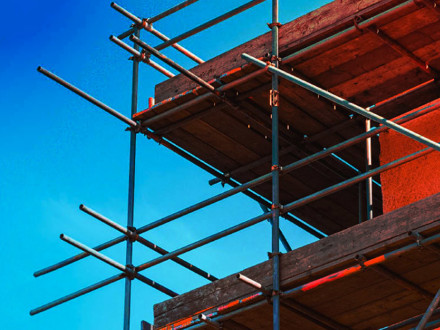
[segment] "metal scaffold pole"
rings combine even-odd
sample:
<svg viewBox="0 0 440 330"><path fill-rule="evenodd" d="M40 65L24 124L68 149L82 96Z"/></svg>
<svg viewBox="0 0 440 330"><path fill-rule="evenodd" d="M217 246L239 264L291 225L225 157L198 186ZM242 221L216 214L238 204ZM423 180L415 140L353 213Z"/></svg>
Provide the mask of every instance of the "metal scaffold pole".
<svg viewBox="0 0 440 330"><path fill-rule="evenodd" d="M272 73L272 89L270 95L270 101L272 108L272 196L272 253L273 275L273 330L280 330L280 286L279 265L280 261L279 232L280 202L279 197L279 178L280 174L279 157L279 131L278 112L279 102L278 79L278 74ZM278 0L272 0L272 22L270 25L272 32L272 56L271 60L273 65L277 68L279 67L279 28L280 24L278 21Z"/></svg>
<svg viewBox="0 0 440 330"><path fill-rule="evenodd" d="M129 178L128 201L127 229L131 230L135 228L133 226L134 222L133 220L134 214L134 199L135 177L136 138L136 132L132 130L130 133L130 145L129 168ZM139 60L133 56L132 94L131 101L131 114L132 116L137 112L138 94L138 86ZM131 296L131 279L126 276L125 283L124 314L124 330L130 330L130 318ZM127 238L126 255L126 263L127 267L133 268L132 262L133 250L133 241ZM138 38L140 35L140 31L137 27L135 34ZM134 45L135 50L139 50L139 46Z"/></svg>
<svg viewBox="0 0 440 330"><path fill-rule="evenodd" d="M369 220L373 218L373 177L369 177L366 181L366 220ZM366 139L366 171L372 170L372 141L371 137ZM365 128L367 132L371 129L371 120L366 118L365 124Z"/></svg>

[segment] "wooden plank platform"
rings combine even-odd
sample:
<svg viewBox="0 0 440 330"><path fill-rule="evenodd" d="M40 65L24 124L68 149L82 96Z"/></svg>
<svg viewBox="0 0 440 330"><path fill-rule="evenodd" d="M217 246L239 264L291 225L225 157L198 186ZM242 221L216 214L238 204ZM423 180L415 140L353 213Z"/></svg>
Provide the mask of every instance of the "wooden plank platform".
<svg viewBox="0 0 440 330"><path fill-rule="evenodd" d="M280 29L281 57L295 53L300 54L291 62L282 64L281 68L303 78L388 118L401 114L437 98L440 92L434 73L440 70L440 17L437 11L412 2L402 8L395 7L405 2L400 0L342 0L333 2L292 22L286 24ZM192 101L193 105L145 126L224 173L229 172L270 155L271 151L271 119L268 99L271 77L266 74L261 74L226 91L226 96L240 107L233 111L210 95L200 102L193 101L206 93L184 77L177 76L158 85L156 89L156 99L160 102L150 109L136 113L135 120L145 121ZM280 80L280 149L294 146L292 151L283 155L279 160L283 166L365 131L364 120L286 81ZM334 233L359 223L359 187L354 186L295 210L294 214L326 234ZM280 191L281 204L288 203L353 176L357 173L345 163L333 157L328 157L282 177ZM245 52L260 58L270 51L270 35L265 34L196 67L192 71L217 86L236 81L258 69L250 65L245 65L240 55ZM434 70L428 74L409 58L396 51L373 33L364 30L325 44L319 49L301 57L302 49L354 25L354 17L367 19L389 10L388 15L374 26L426 63ZM365 171L364 142L340 152L338 156L361 171ZM270 171L271 163L268 159L258 166L233 174L231 178L242 183L255 178ZM374 185L374 215L382 214L381 189ZM259 185L254 191L266 198L271 199L271 182ZM377 138L373 138L373 166L378 165L379 148ZM423 83L423 87L387 102L380 102Z"/></svg>
<svg viewBox="0 0 440 330"><path fill-rule="evenodd" d="M281 321L281 329L377 329L411 317L424 312L440 286L440 248L433 243L433 249L418 247L383 263L307 291L300 291L296 294L282 300ZM285 291L357 264L355 257L360 254L369 259L379 256L406 245L414 243L414 239L408 235L409 231L418 232L426 237L440 233L440 193L350 228L308 245L285 254L281 258L281 289ZM198 324L197 315L201 312L216 317L226 315L223 319L226 329L270 329L272 325L272 306L266 302L264 297L252 288L236 279L235 274L158 304L154 306L155 325L160 329L177 329ZM270 288L272 283L272 262L269 260L240 272ZM420 292L402 287L399 283L377 271L377 267L387 270L418 287ZM314 315L315 319L305 316L305 313Z"/></svg>

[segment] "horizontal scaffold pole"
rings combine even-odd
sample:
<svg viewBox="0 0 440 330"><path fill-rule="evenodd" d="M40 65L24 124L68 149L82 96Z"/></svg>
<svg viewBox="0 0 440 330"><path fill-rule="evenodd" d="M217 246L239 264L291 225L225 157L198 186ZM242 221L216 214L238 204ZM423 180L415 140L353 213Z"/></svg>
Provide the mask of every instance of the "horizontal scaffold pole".
<svg viewBox="0 0 440 330"><path fill-rule="evenodd" d="M151 132L146 131L147 137L154 139L158 142L172 151L179 155L213 175L220 177L221 173L188 153L165 139L157 137ZM90 255L84 252L52 265L34 273L35 278L41 276L61 268L89 256ZM326 237L324 235L309 225L298 220L294 217L288 214L283 214L284 217L302 229L318 238ZM100 251L106 249L126 240L127 236L120 236L110 241L94 247L94 250ZM244 194L258 202L266 206L270 206L271 205L262 198L250 191L243 191ZM228 181L228 184L235 188L242 187L239 184L232 181Z"/></svg>
<svg viewBox="0 0 440 330"><path fill-rule="evenodd" d="M339 183L324 189L320 191L283 206L283 211L287 212L300 207L346 188L350 186L360 182L368 178L376 175L393 168L406 163L435 151L434 149L428 147L391 162L378 167L369 171L363 173Z"/></svg>
<svg viewBox="0 0 440 330"><path fill-rule="evenodd" d="M147 51L175 69L187 77L208 90L213 93L218 95L218 94L213 86L207 82L190 71L184 68L167 57L154 48L150 46L137 37L132 34L129 39Z"/></svg>
<svg viewBox="0 0 440 330"><path fill-rule="evenodd" d="M355 184L366 179L367 178L398 166L423 156L435 150L432 148L426 148L369 171L322 190L281 207L281 212L284 213L305 205ZM272 212L268 212L244 222L240 224L208 237L197 242L186 246L161 257L155 259L136 267L136 271L140 271L146 269L170 259L171 258L187 252L221 238L253 225L262 221L271 216Z"/></svg>
<svg viewBox="0 0 440 330"><path fill-rule="evenodd" d="M338 96L284 71L280 69L270 66L267 71L278 74L281 77L323 97L335 103L356 113L396 131L416 141L424 144L429 147L433 148L438 151L440 151L440 144L429 139L404 127L363 108ZM243 53L242 58L260 67L265 67L266 63L258 59L247 54Z"/></svg>
<svg viewBox="0 0 440 330"><path fill-rule="evenodd" d="M112 2L111 7L120 13L134 22L137 26L141 27L154 35L164 41L171 40L167 36L163 34L154 28L153 28L148 19L144 20L136 16L114 2ZM200 64L205 62L197 56L180 45L176 43L171 46L191 59ZM121 36L126 37L126 35L124 34ZM133 29L131 29L126 32L127 33ZM130 32L127 36L131 34ZM122 39L124 38L119 38Z"/></svg>
<svg viewBox="0 0 440 330"><path fill-rule="evenodd" d="M170 78L174 77L174 74L169 71L150 59L145 53L142 53L126 44L119 39L119 38L112 35L111 35L109 39L118 45L122 48L126 50L134 56L137 60L149 65L163 74Z"/></svg>
<svg viewBox="0 0 440 330"><path fill-rule="evenodd" d="M142 233L152 229L195 211L231 196L238 193L252 188L271 179L271 173L268 173L255 179L224 192L200 202L180 211L149 224L139 228L137 232ZM368 132L366 132L329 148L290 164L281 168L281 174L286 174L294 170L307 165L314 161L321 159L333 153L341 150L362 141L383 131L389 128L385 126L381 126ZM424 107L415 112L398 119L395 121L402 123L418 117L422 115L440 108L440 100Z"/></svg>
<svg viewBox="0 0 440 330"><path fill-rule="evenodd" d="M155 115L155 116L145 120L140 124L143 126L147 126L153 123L170 116L178 112L182 111L191 107L201 102L208 100L212 96L208 93L203 95L198 96L191 100L182 104L172 108L162 113ZM253 72L235 80L229 83L223 85L217 88L217 91L224 92L233 88L239 85L257 77L267 72L267 67Z"/></svg>
<svg viewBox="0 0 440 330"><path fill-rule="evenodd" d="M138 125L135 121L123 115L105 104L76 87L49 71L39 66L36 70L41 73L63 86L97 106L115 117L121 120L130 126L134 128Z"/></svg>
<svg viewBox="0 0 440 330"><path fill-rule="evenodd" d="M161 50L169 46L185 39L195 34L215 25L246 10L265 1L266 0L253 0L224 14L205 23L184 33L165 42L155 47L156 50Z"/></svg>
<svg viewBox="0 0 440 330"><path fill-rule="evenodd" d="M68 235L61 234L60 237L62 240L78 248L100 260L108 264L125 273L128 278L133 279L135 278L148 285L154 288L163 293L173 297L177 296L178 294L158 283L142 275L137 273L133 267L129 265L125 266L119 263L91 248L67 236Z"/></svg>
<svg viewBox="0 0 440 330"><path fill-rule="evenodd" d="M66 302L81 296L115 282L124 278L127 276L125 273L121 273L121 274L110 277L107 279L96 283L66 296L53 301L40 307L34 309L30 311L30 315L35 315L42 312L52 308Z"/></svg>
<svg viewBox="0 0 440 330"><path fill-rule="evenodd" d="M267 219L272 216L272 212L268 212L248 220L242 223L232 227L188 245L179 249L140 265L136 267L136 271L141 271L168 260L172 258L193 250L197 248L219 239L237 232L254 225L262 221Z"/></svg>
<svg viewBox="0 0 440 330"><path fill-rule="evenodd" d="M49 273L68 265L80 260L90 255L89 253L85 252L83 252L53 265L45 268L41 270L34 272L34 277L38 277ZM105 243L99 245L93 248L94 250L99 251L103 250L118 244L125 241L127 239L126 236L121 236L116 238Z"/></svg>
<svg viewBox="0 0 440 330"><path fill-rule="evenodd" d="M122 40L124 39L135 32L137 28L135 27L133 27L128 30L124 32L117 36L118 39Z"/></svg>
<svg viewBox="0 0 440 330"><path fill-rule="evenodd" d="M384 263L386 261L392 258L397 257L412 250L419 248L419 246L416 242L403 247L384 254L371 259L365 262L361 265L352 266L342 270L323 277L286 291L282 292L282 296L285 297L299 293L308 291L329 283L348 276L352 275L361 271L366 268ZM436 234L423 240L422 242L427 245L432 244L440 240L440 234Z"/></svg>
<svg viewBox="0 0 440 330"><path fill-rule="evenodd" d="M174 13L198 1L199 0L187 0L183 2L159 14L155 16L148 19L149 24L150 23L153 23Z"/></svg>
<svg viewBox="0 0 440 330"><path fill-rule="evenodd" d="M175 145L171 142L164 138L158 136L149 130L144 131L148 138L154 139L155 141L169 149L195 165L203 169L209 173L217 177L222 177L222 173L197 158L184 150ZM308 224L291 214L286 213L281 216L283 217L300 228L320 239L326 236L321 232L312 226ZM271 203L254 192L249 190L247 190L242 193L254 200L258 203L265 205L267 207L271 207ZM226 183L234 188L239 187L241 183L230 180Z"/></svg>
<svg viewBox="0 0 440 330"><path fill-rule="evenodd" d="M160 254L164 255L170 252L164 249L144 238L138 235L136 229L130 230L124 227L93 210L81 204L79 209L106 224L122 233L128 237L126 238L136 241ZM211 281L216 281L218 278L194 265L186 261L176 257L172 259L172 261Z"/></svg>
<svg viewBox="0 0 440 330"><path fill-rule="evenodd" d="M353 266L320 278L286 291L282 292L281 298L285 299L293 295L306 291L313 290L313 289L359 272L363 270L365 266L369 267L377 265L387 261L392 258L393 258L420 247L419 243L414 243L392 251L376 257L368 261L369 263L363 267L359 265ZM215 321L225 320L249 310L253 310L263 305L270 303L268 300L260 300L227 313L222 314L215 317ZM393 329L398 329L413 324L421 319L423 314L384 328L384 330ZM424 239L423 244L428 246L439 241L440 241L440 234L438 234ZM203 328L205 325L200 323L184 328L189 330ZM439 313L440 309L437 309L433 312ZM335 327L338 329L342 327Z"/></svg>
<svg viewBox="0 0 440 330"><path fill-rule="evenodd" d="M75 240L64 234L60 234L60 239L78 248L100 260L114 267L119 270L124 272L128 275L132 275L132 272L131 272L123 265L117 262L97 251Z"/></svg>
<svg viewBox="0 0 440 330"><path fill-rule="evenodd" d="M145 232L183 216L228 197L240 192L244 192L253 187L270 179L270 173L269 173L246 183L237 186L225 192L207 199L194 205L144 226L138 229L138 234L140 230ZM313 161L318 160L332 153L336 152L384 131L389 127L382 126L359 135L350 139L286 166L281 169L281 174L285 174L291 171L302 167L309 164ZM401 124L440 108L440 99L424 106L414 112L397 119L396 122ZM162 139L160 143L171 149L173 151L214 175L219 176L222 175L195 158L190 158L188 154L184 151ZM88 256L88 253L82 253L54 265L43 269L34 273L35 278L63 267ZM100 251L117 244L126 240L126 236L121 236L113 240L95 247L95 250ZM295 222L301 228L320 238L324 236L299 222Z"/></svg>
<svg viewBox="0 0 440 330"><path fill-rule="evenodd" d="M269 297L272 295L272 290L268 290L262 286L262 284L258 282L253 280L250 278L240 273L236 275L237 279L261 292L265 295Z"/></svg>
<svg viewBox="0 0 440 330"><path fill-rule="evenodd" d="M271 160L271 154L262 158L237 168L229 172L223 174L223 178L216 178L209 180L209 184L212 185L222 182L224 182L235 175L246 171ZM387 105L400 99L403 97L416 92L434 82L434 78L407 90L368 107L367 109L370 110ZM350 119L323 131L307 137L302 143L305 143L315 141L333 132L336 132L349 126L355 124L353 123L361 118L359 115L358 117ZM293 145L280 149L280 156L289 153L298 147L294 145ZM439 104L439 101L435 101L422 107L428 109L437 104ZM405 121L396 120L396 123L404 123ZM414 119L413 117L408 117L409 120ZM166 114L166 112L159 114L161 115ZM144 125L144 121L140 124ZM407 118L406 116L402 119ZM182 104L181 106L186 104Z"/></svg>

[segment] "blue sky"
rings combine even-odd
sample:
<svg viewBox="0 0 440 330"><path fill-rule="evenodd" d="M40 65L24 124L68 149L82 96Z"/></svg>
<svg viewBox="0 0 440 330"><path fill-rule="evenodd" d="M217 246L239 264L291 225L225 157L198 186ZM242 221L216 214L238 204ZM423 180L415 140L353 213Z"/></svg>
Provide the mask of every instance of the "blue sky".
<svg viewBox="0 0 440 330"><path fill-rule="evenodd" d="M121 329L122 323L124 289L121 281L35 316L29 317L29 310L117 273L115 269L91 257L40 278L33 278L33 272L77 253L76 249L60 240L59 234L64 233L90 246L96 245L119 235L114 230L79 211L78 206L83 203L121 224L125 224L127 208L129 134L125 130L124 124L37 72L36 67L41 65L126 115L130 113L131 65L126 53L108 40L108 35L121 33L129 27L130 22L111 8L109 1L46 1L42 0L2 3L0 43L0 107L2 114L0 149L0 203L2 222L0 289L2 318L2 329ZM135 205L135 226L140 226L225 190L220 186L210 187L207 183L211 176L168 150L143 137L138 136ZM240 195L214 205L147 233L146 238L169 250L175 249L238 223L260 213L260 209L254 201ZM222 277L265 260L270 249L270 225L265 222L181 256L217 276ZM270 21L270 0L249 11L180 43L204 59L208 59L267 31L266 22ZM213 1L203 0L155 24L156 28L170 36L174 36L246 2L234 0ZM182 293L207 283L204 279L170 262L146 270L143 274L177 292ZM141 320L153 321L152 306L168 297L137 281L133 282L132 329L138 329ZM154 15L176 4L182 0L142 1L123 0L117 3L139 16ZM280 21L284 23L320 6L328 1L286 1L280 0ZM163 80L163 76L143 64L140 71L139 109L146 108L155 84ZM291 245L297 247L313 241L312 237L283 220L281 225ZM138 264L156 257L156 253L136 244L134 262ZM125 244L103 251L109 256L124 264ZM170 48L165 53L189 69L194 64ZM144 32L141 38L154 46L159 41Z"/></svg>

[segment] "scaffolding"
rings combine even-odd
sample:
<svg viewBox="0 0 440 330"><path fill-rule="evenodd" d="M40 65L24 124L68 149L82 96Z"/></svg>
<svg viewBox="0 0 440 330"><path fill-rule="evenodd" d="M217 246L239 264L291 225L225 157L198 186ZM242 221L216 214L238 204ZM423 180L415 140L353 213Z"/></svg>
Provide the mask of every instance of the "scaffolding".
<svg viewBox="0 0 440 330"><path fill-rule="evenodd" d="M244 67L257 68L230 82L219 85L217 81L207 81L168 58L160 51L168 47L174 48L198 64L205 62L178 43L233 16L243 12L265 1L253 0L220 16L171 39L154 28L152 24L198 1L188 0L152 18L140 18L117 4L112 2L111 7L133 22L131 28L118 36L111 36L110 40L131 54L133 63L132 82L131 117L127 117L42 67L36 70L97 106L129 126L130 137L129 181L127 225L123 226L84 205L80 205L80 210L123 234L112 240L91 248L63 234L59 238L84 252L34 273L35 277L47 274L91 255L117 269L120 273L35 309L29 312L34 315L120 280L125 280L124 329L130 329L131 282L136 279L172 297L179 294L142 275L141 271L170 260L211 281L219 280L206 271L180 258L180 255L266 220L272 225L272 248L269 255L272 265L272 284L270 288L242 274L237 274L237 279L253 288L273 306L272 329L280 330L280 309L284 298L355 273L423 245L430 245L440 240L439 234L428 237L416 237L416 242L375 258L367 259L360 256L358 260L359 265L350 267L292 289L280 290L280 242L288 252L292 249L280 229L280 216L285 218L318 238L326 237L321 231L296 217L292 211L356 184L366 189L365 193L359 193L360 204L365 203L364 213L359 206L359 222L373 218L373 185L380 185L372 177L435 151L440 151L440 144L403 126L403 124L440 108L439 100L394 120L387 119L371 110L376 106L365 108L338 96L299 76L286 71L281 66L313 52L323 46L359 32L371 33L436 79L439 75L435 69L381 31L375 24L397 12L405 10L416 3L438 12L438 8L433 1L406 1L365 20L357 17L351 26L330 37L324 38L281 59L279 48L279 31L280 27L278 0L272 0L271 33L271 53L263 58L257 58L245 53L240 56L248 63ZM206 114L205 111L157 130L149 128L152 124L207 100L214 100L213 111L221 111L226 108L241 111L239 102L225 93L254 78L271 74L270 94L271 122L271 155L235 169L227 173L222 173L165 138L164 134ZM166 147L215 176L210 184L221 183L231 185L231 189L140 227L134 227L133 219L135 175L136 140L137 134L142 134ZM361 134L292 162L282 167L279 158L298 147L280 148L280 122L279 117L280 97L279 86L280 80L286 80L328 101L334 106L352 112L346 122L352 122L353 115L365 125L365 131ZM234 195L242 192L258 202L263 210L262 214L210 236L170 252L141 236L151 230ZM361 142L365 144L366 170L319 191L283 205L280 201L280 177L327 157L331 157L347 165L336 153ZM175 75L152 60L152 55L167 64L198 85L193 91L202 91L199 95L186 102L146 119L140 119L137 107L139 63L143 62L171 78ZM371 138L386 130L393 130L423 144L425 148L383 165L373 168ZM424 315L419 315L388 328L393 330L418 321L417 329L423 329L437 309L440 298L440 290L435 296L425 293L433 301ZM133 265L132 256L135 241L162 255L137 266ZM236 175L268 161L272 162L270 172L244 183L233 180ZM197 323L184 328L195 329L206 325L220 329L225 315L215 316L199 313ZM126 241L126 259L124 265L104 255L100 251ZM269 202L251 189L266 182L271 182L272 194ZM405 94L414 93L434 81L432 79L379 103L383 105L394 102ZM144 30L164 41L154 48L141 40L141 34ZM331 328L339 328L339 325L309 312L309 316ZM339 129L348 123L344 123L325 132L305 138L310 141ZM168 101L157 104L150 100L149 111ZM155 327L144 321L141 328L146 329ZM133 42L133 47L124 42L127 37ZM243 308L256 308L261 302ZM377 127L372 127L371 122L379 123ZM254 125L256 119L248 118Z"/></svg>

